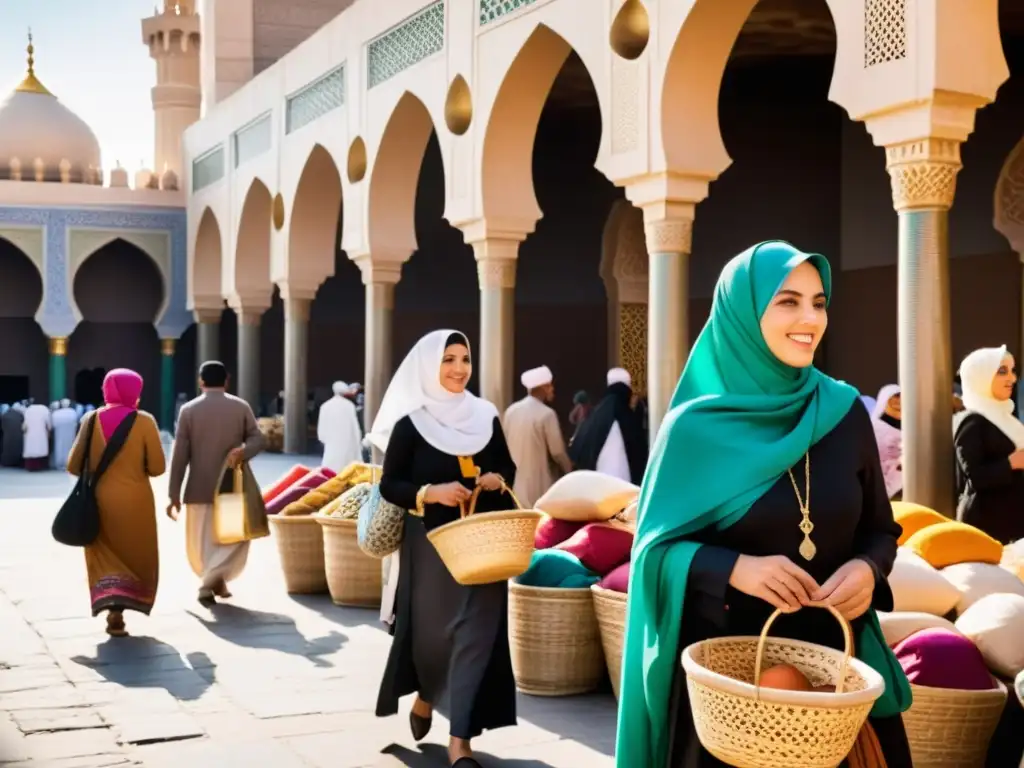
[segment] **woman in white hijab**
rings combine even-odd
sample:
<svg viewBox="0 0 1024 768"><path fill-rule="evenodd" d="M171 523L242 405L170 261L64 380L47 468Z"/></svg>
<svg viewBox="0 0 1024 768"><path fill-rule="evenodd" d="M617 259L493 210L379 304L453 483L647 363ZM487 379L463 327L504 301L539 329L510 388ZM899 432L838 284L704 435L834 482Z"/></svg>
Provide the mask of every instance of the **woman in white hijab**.
<svg viewBox="0 0 1024 768"><path fill-rule="evenodd" d="M380 717L397 714L399 697L415 693L409 724L417 742L431 730L433 707L441 707L450 720L449 761L454 768L478 768L469 743L484 730L516 724L516 695L508 642L506 582L477 586L461 586L454 580L426 536L427 531L460 518L460 505L468 501L475 486L482 487L476 507L477 513L510 508L510 501L500 493L502 484L513 485L516 471L494 405L465 390L473 370L468 342L463 334L445 329L428 334L415 345L394 375L367 439L385 454L380 490L384 500L417 513L406 516L394 604L393 641L375 712Z"/></svg>
<svg viewBox="0 0 1024 768"><path fill-rule="evenodd" d="M882 388L878 394L871 412L874 432L887 492L890 499L898 498L902 491L902 443L901 420L901 391L899 385L891 384Z"/></svg>
<svg viewBox="0 0 1024 768"><path fill-rule="evenodd" d="M1017 379L1014 359L1003 346L998 348L982 348L971 353L961 362L960 370L965 410L954 418L954 442L956 453L956 475L959 498L957 513L958 519L981 529L1006 545L1024 536L1024 425L1013 413L1012 392Z"/></svg>

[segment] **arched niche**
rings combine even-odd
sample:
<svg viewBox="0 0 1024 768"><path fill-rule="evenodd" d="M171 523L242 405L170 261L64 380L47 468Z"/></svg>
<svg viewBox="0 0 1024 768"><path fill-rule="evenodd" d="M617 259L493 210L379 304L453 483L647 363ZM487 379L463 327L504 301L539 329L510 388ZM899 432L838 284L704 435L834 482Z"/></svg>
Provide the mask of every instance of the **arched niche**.
<svg viewBox="0 0 1024 768"><path fill-rule="evenodd" d="M191 265L189 270L190 296L196 307L211 306L222 306L224 294L223 285L223 253L221 228L212 208L206 207L202 213L196 234Z"/></svg>
<svg viewBox="0 0 1024 768"><path fill-rule="evenodd" d="M45 334L34 318L43 301L43 277L38 267L23 249L9 239L4 231L0 237L0 334L0 404L8 404L30 397L44 402L48 392L48 349Z"/></svg>
<svg viewBox="0 0 1024 768"><path fill-rule="evenodd" d="M1024 259L1024 137L1012 149L1003 165L994 192L994 228L1004 236L1018 256Z"/></svg>
<svg viewBox="0 0 1024 768"><path fill-rule="evenodd" d="M235 250L233 275L234 281L233 293L242 298L243 302L256 299L268 302L273 291L270 277L271 261L270 249L272 218L272 196L268 188L260 179L256 178L252 182L244 198L239 219Z"/></svg>
<svg viewBox="0 0 1024 768"><path fill-rule="evenodd" d="M133 245L135 253L149 259L160 276L162 300L158 307L155 318L161 317L166 309L170 298L171 272L171 264L170 233L159 231L135 231L92 229L68 229L68 242L69 277L74 287L78 272L88 260L112 244ZM77 319L82 320L84 315L76 300L72 290L72 305Z"/></svg>

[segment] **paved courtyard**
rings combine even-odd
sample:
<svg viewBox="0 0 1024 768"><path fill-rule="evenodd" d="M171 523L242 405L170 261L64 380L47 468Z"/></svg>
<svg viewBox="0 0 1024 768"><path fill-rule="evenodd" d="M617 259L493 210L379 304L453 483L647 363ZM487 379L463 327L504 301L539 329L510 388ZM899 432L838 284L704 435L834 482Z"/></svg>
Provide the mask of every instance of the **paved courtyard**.
<svg viewBox="0 0 1024 768"><path fill-rule="evenodd" d="M161 587L153 616L126 615L130 637L111 641L104 633L104 618L91 619L81 551L56 545L48 535L51 521L72 483L64 473L31 474L0 469L0 766L98 768L102 766L203 767L444 768L447 725L438 715L431 736L420 746L410 738L405 708L398 718L377 719L372 713L390 640L373 611L338 608L326 596L290 597L285 592L272 539L254 542L245 575L232 585L235 599L206 610L195 601L196 581L186 561L182 526L164 516L166 478L155 481L161 542ZM519 696L520 726L486 734L475 742L481 763L492 768L602 768L613 765L615 703L610 693L560 699ZM272 480L294 462L278 455L258 458L255 470L262 481Z"/></svg>

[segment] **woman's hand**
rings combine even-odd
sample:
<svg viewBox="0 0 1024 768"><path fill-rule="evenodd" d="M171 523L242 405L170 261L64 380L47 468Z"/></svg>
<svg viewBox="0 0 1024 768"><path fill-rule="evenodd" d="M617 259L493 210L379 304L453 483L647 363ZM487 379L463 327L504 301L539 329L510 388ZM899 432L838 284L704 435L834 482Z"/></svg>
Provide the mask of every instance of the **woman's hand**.
<svg viewBox="0 0 1024 768"><path fill-rule="evenodd" d="M1017 470L1024 470L1024 449L1019 449L1010 454L1009 461L1012 469Z"/></svg>
<svg viewBox="0 0 1024 768"><path fill-rule="evenodd" d="M460 482L450 482L445 484L429 486L424 496L424 502L430 504L439 504L450 507L457 507L460 503L468 500L471 496L471 492Z"/></svg>
<svg viewBox="0 0 1024 768"><path fill-rule="evenodd" d="M812 596L813 600L822 602L835 608L850 622L864 614L871 605L875 584L874 569L864 560L859 558L851 560L838 569Z"/></svg>
<svg viewBox="0 0 1024 768"><path fill-rule="evenodd" d="M495 473L487 473L477 477L477 485L486 491L496 491L501 489L504 484L503 478L499 475Z"/></svg>
<svg viewBox="0 0 1024 768"><path fill-rule="evenodd" d="M760 598L785 612L793 612L811 602L813 593L819 590L818 584L808 573L784 556L761 557L740 555L736 562L729 580L730 586L746 594Z"/></svg>

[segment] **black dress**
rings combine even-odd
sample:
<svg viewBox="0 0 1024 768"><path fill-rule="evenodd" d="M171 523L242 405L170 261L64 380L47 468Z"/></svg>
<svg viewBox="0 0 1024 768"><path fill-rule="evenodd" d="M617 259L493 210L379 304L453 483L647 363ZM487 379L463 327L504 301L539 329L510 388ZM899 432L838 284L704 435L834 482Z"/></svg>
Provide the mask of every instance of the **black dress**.
<svg viewBox="0 0 1024 768"><path fill-rule="evenodd" d="M821 584L850 559L861 557L873 568L876 580L873 608L891 612L894 603L887 579L895 558L901 528L895 522L886 491L870 417L864 408L856 404L832 431L810 449L810 509L814 530L811 536L818 553L808 562L797 551L804 538L798 527L802 517L789 474L783 475L751 508L741 520L725 530L706 529L693 538L704 543L692 560L680 637L680 652L688 645L711 637L758 634L774 609L769 603L734 590L728 582L739 554L759 556L786 555ZM708 768L726 765L702 748L695 733L683 669L676 666L670 717L672 728L669 768ZM843 649L843 635L838 623L828 610L809 608L781 617L772 625L771 634ZM890 768L912 768L909 749L900 716L871 720ZM802 495L806 489L803 458L791 470ZM856 636L864 620L851 622Z"/></svg>
<svg viewBox="0 0 1024 768"><path fill-rule="evenodd" d="M1024 537L1024 471L1012 470L1008 458L1016 449L1014 443L999 429L981 414L970 412L965 415L955 432L956 476L958 501L957 518L963 522L977 527L1005 545Z"/></svg>
<svg viewBox="0 0 1024 768"><path fill-rule="evenodd" d="M451 736L470 740L483 731L516 724L516 694L508 641L507 618L507 582L476 586L461 586L452 578L425 533L460 517L458 508L426 504L424 518L406 515L395 608L394 637L379 694L376 713L379 717L397 714L399 697L415 693L449 717ZM463 478L458 457L441 452L423 439L408 416L396 423L385 455L380 490L384 499L405 509L415 509L417 492L424 485L459 481L472 490L475 481ZM514 484L516 468L497 417L491 441L472 459L482 472L500 474L510 487ZM512 508L511 500L499 492L481 492L475 511L486 512Z"/></svg>

